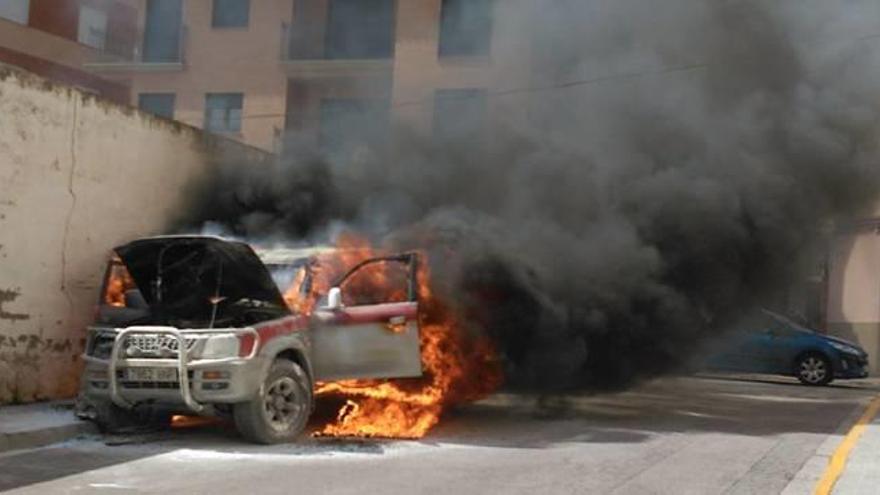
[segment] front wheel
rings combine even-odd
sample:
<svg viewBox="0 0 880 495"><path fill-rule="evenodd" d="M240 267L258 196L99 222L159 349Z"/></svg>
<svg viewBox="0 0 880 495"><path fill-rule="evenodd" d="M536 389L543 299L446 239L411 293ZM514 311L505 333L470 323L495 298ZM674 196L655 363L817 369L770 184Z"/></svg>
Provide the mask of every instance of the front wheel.
<svg viewBox="0 0 880 495"><path fill-rule="evenodd" d="M233 413L236 426L244 438L255 443L268 444L282 443L294 440L305 427L312 408L312 387L307 375L298 364L288 360L280 359L273 362L257 396L250 401L235 405Z"/></svg>
<svg viewBox="0 0 880 495"><path fill-rule="evenodd" d="M828 385L833 379L833 372L830 360L822 354L814 353L810 353L802 356L797 359L795 367L795 371L798 379L803 383L807 385L818 386Z"/></svg>

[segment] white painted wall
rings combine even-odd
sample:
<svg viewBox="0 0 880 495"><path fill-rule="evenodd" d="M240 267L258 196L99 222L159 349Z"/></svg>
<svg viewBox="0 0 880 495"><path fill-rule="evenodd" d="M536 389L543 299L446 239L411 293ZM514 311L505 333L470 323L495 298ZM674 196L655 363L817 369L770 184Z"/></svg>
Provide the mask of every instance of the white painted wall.
<svg viewBox="0 0 880 495"><path fill-rule="evenodd" d="M187 187L222 159L229 159L241 163L266 160L267 154L225 139L210 137L190 127L123 107L10 68L0 67L0 266L0 403L72 396L76 391L84 331L93 314L106 257L112 247L137 237L163 233L188 199Z"/></svg>

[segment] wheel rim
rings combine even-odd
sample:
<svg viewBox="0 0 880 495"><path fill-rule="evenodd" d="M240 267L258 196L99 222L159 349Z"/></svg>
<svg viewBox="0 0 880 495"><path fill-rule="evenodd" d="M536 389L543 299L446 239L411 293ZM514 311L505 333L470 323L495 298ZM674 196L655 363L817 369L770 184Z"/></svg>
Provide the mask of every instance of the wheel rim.
<svg viewBox="0 0 880 495"><path fill-rule="evenodd" d="M287 431L300 420L303 411L302 390L295 380L289 377L280 377L267 386L264 393L262 413L268 425L273 429L279 432Z"/></svg>
<svg viewBox="0 0 880 495"><path fill-rule="evenodd" d="M827 376L828 370L825 361L822 359L814 356L810 356L801 361L799 373L801 378L808 383L821 383Z"/></svg>

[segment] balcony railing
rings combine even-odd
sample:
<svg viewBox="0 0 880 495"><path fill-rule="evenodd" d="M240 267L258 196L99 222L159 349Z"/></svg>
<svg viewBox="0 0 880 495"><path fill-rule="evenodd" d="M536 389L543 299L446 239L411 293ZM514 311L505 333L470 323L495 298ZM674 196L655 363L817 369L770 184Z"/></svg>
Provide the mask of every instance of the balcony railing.
<svg viewBox="0 0 880 495"><path fill-rule="evenodd" d="M320 36L320 29L313 25L301 28L297 27L296 29L290 24L282 22L281 27L281 61L288 61L313 60L326 60L323 41Z"/></svg>
<svg viewBox="0 0 880 495"><path fill-rule="evenodd" d="M384 73L392 69L393 63L393 53L379 51L374 54L366 53L362 55L329 50L326 46L324 32L324 27L312 25L306 26L293 26L287 23L282 23L281 32L280 60L286 66L288 71L298 76L305 77L317 77L358 74Z"/></svg>
<svg viewBox="0 0 880 495"><path fill-rule="evenodd" d="M188 40L188 31L186 26L182 26L178 35L176 43L172 39L161 46L157 45L151 48L146 45L143 31L135 33L134 38L118 39L108 38L102 51L92 62L85 64L88 69L103 71L126 70L181 70L186 62L186 48Z"/></svg>

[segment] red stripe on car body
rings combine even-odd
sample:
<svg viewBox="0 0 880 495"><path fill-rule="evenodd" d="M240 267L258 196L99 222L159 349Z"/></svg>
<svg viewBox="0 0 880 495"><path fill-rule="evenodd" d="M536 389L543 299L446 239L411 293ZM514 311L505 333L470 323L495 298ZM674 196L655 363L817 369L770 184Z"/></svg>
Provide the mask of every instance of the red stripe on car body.
<svg viewBox="0 0 880 495"><path fill-rule="evenodd" d="M363 306L357 306L347 307L335 312L336 316L335 323L346 325L363 323L384 322L394 317L404 316L408 321L416 319L417 315L417 303L413 302L402 302Z"/></svg>
<svg viewBox="0 0 880 495"><path fill-rule="evenodd" d="M260 337L260 347L263 347L269 341L277 336L289 334L304 330L308 327L308 318L302 315L286 317L278 320L268 321L254 327L254 329ZM250 354L255 340L251 334L246 334L241 337L240 352L240 357L244 357Z"/></svg>

